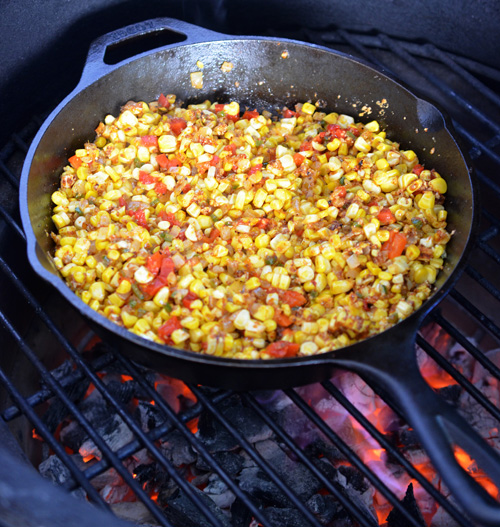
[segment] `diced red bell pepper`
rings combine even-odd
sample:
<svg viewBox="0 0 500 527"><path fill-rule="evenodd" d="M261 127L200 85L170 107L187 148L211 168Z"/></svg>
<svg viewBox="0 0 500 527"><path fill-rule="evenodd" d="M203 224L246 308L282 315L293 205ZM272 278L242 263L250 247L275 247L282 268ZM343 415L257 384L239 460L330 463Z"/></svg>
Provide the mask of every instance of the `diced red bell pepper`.
<svg viewBox="0 0 500 527"><path fill-rule="evenodd" d="M230 153L233 155L234 155L237 147L235 144L231 143L231 144L225 146L224 149L226 151L232 152Z"/></svg>
<svg viewBox="0 0 500 527"><path fill-rule="evenodd" d="M74 155L68 159L68 160L72 167L76 170L83 164L83 162L81 158L75 155Z"/></svg>
<svg viewBox="0 0 500 527"><path fill-rule="evenodd" d="M156 276L159 272L160 270L163 257L159 250L147 258L146 265L147 269L151 272L150 273Z"/></svg>
<svg viewBox="0 0 500 527"><path fill-rule="evenodd" d="M163 93L159 95L158 102L158 103L160 107L163 107L167 109L170 107L170 104L165 95Z"/></svg>
<svg viewBox="0 0 500 527"><path fill-rule="evenodd" d="M420 176L421 172L425 169L424 168L421 164L418 164L413 167L412 172L416 174L418 176Z"/></svg>
<svg viewBox="0 0 500 527"><path fill-rule="evenodd" d="M127 205L125 198L122 196L120 196L118 200L118 203L120 207L126 207L126 203Z"/></svg>
<svg viewBox="0 0 500 527"><path fill-rule="evenodd" d="M145 228L149 227L148 226L147 220L145 216L145 213L143 209L136 209L131 213L133 217L134 217L137 224Z"/></svg>
<svg viewBox="0 0 500 527"><path fill-rule="evenodd" d="M142 184L146 185L154 183L156 180L153 176L148 173L144 171L139 171L139 180Z"/></svg>
<svg viewBox="0 0 500 527"><path fill-rule="evenodd" d="M282 327L289 327L293 323L292 319L283 313L281 312L277 312L279 313L275 316L275 320L278 325Z"/></svg>
<svg viewBox="0 0 500 527"><path fill-rule="evenodd" d="M397 221L394 215L390 209L386 208L381 210L377 216L377 218L379 221L381 225L388 225L393 223Z"/></svg>
<svg viewBox="0 0 500 527"><path fill-rule="evenodd" d="M187 123L185 119L176 117L173 117L169 122L170 128L172 132L176 135L178 135L187 127Z"/></svg>
<svg viewBox="0 0 500 527"><path fill-rule="evenodd" d="M334 198L335 197L342 198L342 199L346 197L347 193L345 186L337 186L332 193Z"/></svg>
<svg viewBox="0 0 500 527"><path fill-rule="evenodd" d="M216 155L213 155L213 156L209 163L211 166L215 166L219 163L220 159L220 157Z"/></svg>
<svg viewBox="0 0 500 527"><path fill-rule="evenodd" d="M285 341L277 341L267 346L264 351L268 354L274 357L279 358L291 357L296 356L300 348L299 344Z"/></svg>
<svg viewBox="0 0 500 527"><path fill-rule="evenodd" d="M246 110L241 118L242 119L247 119L249 120L253 118L257 118L259 116L259 112L256 110L251 111L247 110L247 112Z"/></svg>
<svg viewBox="0 0 500 527"><path fill-rule="evenodd" d="M142 146L149 147L158 147L158 137L155 135L145 135L140 138L140 142Z"/></svg>
<svg viewBox="0 0 500 527"><path fill-rule="evenodd" d="M331 136L340 139L346 139L347 135L346 134L346 130L339 125L335 124L331 124L327 126L327 133Z"/></svg>
<svg viewBox="0 0 500 527"><path fill-rule="evenodd" d="M161 195L165 194L168 190L165 184L161 182L157 182L155 185L154 189L157 194Z"/></svg>
<svg viewBox="0 0 500 527"><path fill-rule="evenodd" d="M216 113L223 111L224 111L224 104L223 104L218 103L214 105L214 109Z"/></svg>
<svg viewBox="0 0 500 527"><path fill-rule="evenodd" d="M161 154L156 156L156 160L161 168L166 170L172 167L176 167L180 165L181 163L179 159L174 157L175 158L169 159L166 154Z"/></svg>
<svg viewBox="0 0 500 527"><path fill-rule="evenodd" d="M290 290L286 290L279 294L282 301L287 304L291 307L298 307L303 305L307 302L307 298L302 294L296 291Z"/></svg>
<svg viewBox="0 0 500 527"><path fill-rule="evenodd" d="M163 325L158 328L158 335L161 339L165 341L165 342L170 341L170 337L175 330L182 328L180 321L176 316L171 316Z"/></svg>
<svg viewBox="0 0 500 527"><path fill-rule="evenodd" d="M212 229L209 236L204 236L202 240L202 242L210 244L214 242L216 238L220 236L220 232L218 229L214 228L212 228Z"/></svg>
<svg viewBox="0 0 500 527"><path fill-rule="evenodd" d="M306 157L299 153L295 153L293 157L294 162L297 167L301 165L304 162L305 158Z"/></svg>
<svg viewBox="0 0 500 527"><path fill-rule="evenodd" d="M406 247L407 241L406 235L403 233L392 230L390 233L390 239L382 245L381 251L387 251L387 255L388 259L393 259L401 255Z"/></svg>
<svg viewBox="0 0 500 527"><path fill-rule="evenodd" d="M286 118L290 118L292 117L297 116L297 112L291 110L287 108L285 108L283 112L283 117Z"/></svg>
<svg viewBox="0 0 500 527"><path fill-rule="evenodd" d="M182 302L183 306L189 309L191 309L191 304L194 300L198 299L198 296L194 293L190 291L189 291L186 296L182 299Z"/></svg>
<svg viewBox="0 0 500 527"><path fill-rule="evenodd" d="M165 221L168 221L171 225L175 225L180 226L180 222L176 219L174 213L169 212L165 212L164 210L159 213L160 218Z"/></svg>
<svg viewBox="0 0 500 527"><path fill-rule="evenodd" d="M169 274L175 271L175 265L171 257L165 256L162 261L159 275L164 278L168 278Z"/></svg>
<svg viewBox="0 0 500 527"><path fill-rule="evenodd" d="M267 218L262 218L256 223L256 227L257 227L260 229L266 230L270 228L271 222L271 220Z"/></svg>
<svg viewBox="0 0 500 527"><path fill-rule="evenodd" d="M260 162L249 169L248 174L249 175L251 175L262 169L262 165L263 166Z"/></svg>
<svg viewBox="0 0 500 527"><path fill-rule="evenodd" d="M312 140L307 140L309 141L304 141L300 146L299 150L302 151L308 151L313 149L312 144Z"/></svg>

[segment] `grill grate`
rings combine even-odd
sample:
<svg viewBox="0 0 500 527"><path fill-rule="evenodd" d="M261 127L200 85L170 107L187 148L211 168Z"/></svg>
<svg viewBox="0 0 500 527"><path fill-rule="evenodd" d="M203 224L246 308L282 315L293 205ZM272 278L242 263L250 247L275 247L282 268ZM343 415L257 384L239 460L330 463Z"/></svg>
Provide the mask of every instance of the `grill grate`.
<svg viewBox="0 0 500 527"><path fill-rule="evenodd" d="M229 488L258 524L268 527L276 525L263 508L244 491L187 425L203 413L212 415L294 506L302 525L323 525L294 491L223 414L218 405L233 396L232 392L188 386L198 402L178 415L151 383L148 373L106 345L98 354L82 353L93 334L76 314L69 324L61 321L51 303L61 304L61 300L39 285L20 253L25 254L16 203L20 168L30 140L41 123L38 119L9 140L0 152L0 173L4 176L0 188L4 197L0 202L3 243L0 249L0 284L15 296L16 302L0 301L1 335L21 364L8 362L0 370L0 384L4 388L2 418L26 446L26 431L33 427L66 466L72 476L64 486L69 492L83 487L90 501L105 509L110 507L89 481L113 466L160 526L174 526L125 467L126 460L144 448L186 494L203 517L206 525L221 526L227 525L199 496L158 447L156 441L177 430ZM500 215L495 203L500 196L500 187L494 178L500 164L500 99L494 91L500 80L500 73L482 65L441 51L430 44L420 45L400 42L385 35L360 35L342 30L304 32L286 35L354 54L391 73L425 95L440 102L451 116L475 163L484 198L481 220L482 229L466 272L450 295L425 321L435 323L447 338L459 345L500 382L500 370L485 353L500 346L500 329L497 322L500 303ZM376 526L378 522L317 464L317 457L301 447L287 430L277 423L257 393L244 393L239 396L244 405L253 410L274 433L280 443L322 483L325 492L337 499L354 525ZM304 417L309 426L319 430L398 512L405 525L423 526L422 519L400 501L394 492L317 413L301 389L285 390L284 395ZM437 488L426 477L332 382L327 381L319 388L338 402L359 424L379 446L431 495L457 525L468 527L473 525L446 495L444 489ZM62 401L74 420L84 428L103 454L102 458L84 471L79 468L40 416L50 400ZM133 439L114 453L71 398L71 389L81 382L91 383L132 431ZM100 373L116 367L131 379L167 418L164 423L146 433L101 379ZM500 423L500 409L439 352L422 330L417 339L420 348L495 420ZM72 370L61 378L49 371L58 365L48 360L39 342L44 342L47 350L61 349L60 357L71 362ZM28 364L30 384L20 387L14 380L16 369ZM17 257L12 256L12 248L19 248ZM41 384L41 389L35 393L32 387ZM398 413L392 401L386 401Z"/></svg>

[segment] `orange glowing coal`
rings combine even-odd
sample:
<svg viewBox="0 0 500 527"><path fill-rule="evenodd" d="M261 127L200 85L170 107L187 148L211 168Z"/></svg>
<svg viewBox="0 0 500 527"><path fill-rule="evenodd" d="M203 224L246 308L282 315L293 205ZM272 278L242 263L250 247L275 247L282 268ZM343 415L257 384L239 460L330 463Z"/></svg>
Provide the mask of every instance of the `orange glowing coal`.
<svg viewBox="0 0 500 527"><path fill-rule="evenodd" d="M455 458L461 467L474 477L477 483L481 485L493 498L497 499L499 496L499 490L496 486L477 465L476 463L464 450L457 446L455 446L454 451Z"/></svg>

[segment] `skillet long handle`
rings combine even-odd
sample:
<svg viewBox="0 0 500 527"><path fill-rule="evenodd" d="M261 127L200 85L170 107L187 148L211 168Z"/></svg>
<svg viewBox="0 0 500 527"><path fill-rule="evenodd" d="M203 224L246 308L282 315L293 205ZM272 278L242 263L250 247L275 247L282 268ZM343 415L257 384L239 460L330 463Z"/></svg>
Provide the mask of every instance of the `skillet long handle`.
<svg viewBox="0 0 500 527"><path fill-rule="evenodd" d="M355 370L373 387L391 397L402 410L409 423L414 429L431 461L460 506L476 521L482 525L499 527L500 523L500 504L487 493L457 462L453 448L457 445L466 452L495 484L500 490L500 455L485 442L458 413L455 409L434 392L420 374L414 353L402 353L389 368L368 364L354 364L348 368Z"/></svg>
<svg viewBox="0 0 500 527"><path fill-rule="evenodd" d="M140 39L148 35L163 32L168 32L178 36L177 42L172 43L192 44L212 40L220 40L232 38L228 35L223 34L179 20L164 17L144 21L124 27L106 34L98 38L91 44L83 70L80 85L86 85L119 66L123 61L117 64L111 65L105 63L105 55L108 48L136 39Z"/></svg>

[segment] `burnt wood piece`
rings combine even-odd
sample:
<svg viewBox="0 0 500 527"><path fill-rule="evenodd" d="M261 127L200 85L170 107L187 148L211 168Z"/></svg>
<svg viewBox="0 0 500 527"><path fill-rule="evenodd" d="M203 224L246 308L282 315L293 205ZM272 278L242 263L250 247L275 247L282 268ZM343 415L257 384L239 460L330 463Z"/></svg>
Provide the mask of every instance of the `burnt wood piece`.
<svg viewBox="0 0 500 527"><path fill-rule="evenodd" d="M405 508L415 519L418 522L422 525L426 525L423 517L416 501L413 490L413 484L410 482L404 497L401 501L401 503ZM387 527L408 527L408 522L397 509L393 509L387 517Z"/></svg>

